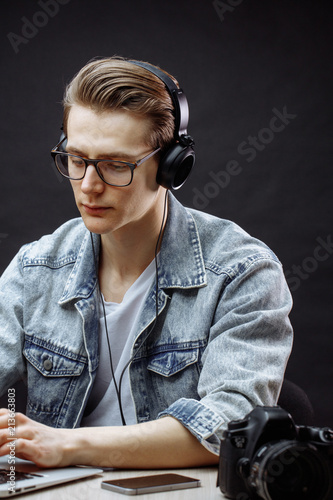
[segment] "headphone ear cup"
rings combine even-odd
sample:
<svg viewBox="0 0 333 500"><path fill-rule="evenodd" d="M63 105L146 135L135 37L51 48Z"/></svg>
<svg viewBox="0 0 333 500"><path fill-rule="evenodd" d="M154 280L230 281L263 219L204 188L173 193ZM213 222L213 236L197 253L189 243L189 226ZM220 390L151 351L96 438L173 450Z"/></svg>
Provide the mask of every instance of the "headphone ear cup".
<svg viewBox="0 0 333 500"><path fill-rule="evenodd" d="M156 180L158 184L168 189L177 190L184 184L188 177L195 162L195 154L193 148L190 146L185 146L179 143L176 143L167 150L162 157L159 164Z"/></svg>

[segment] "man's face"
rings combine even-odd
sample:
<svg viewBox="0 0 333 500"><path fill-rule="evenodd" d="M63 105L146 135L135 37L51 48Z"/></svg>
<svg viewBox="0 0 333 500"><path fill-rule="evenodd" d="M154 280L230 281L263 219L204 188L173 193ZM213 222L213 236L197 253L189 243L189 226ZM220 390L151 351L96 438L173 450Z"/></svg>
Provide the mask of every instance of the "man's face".
<svg viewBox="0 0 333 500"><path fill-rule="evenodd" d="M85 177L78 181L71 181L76 203L85 224L88 230L102 235L122 231L132 231L140 228L140 224L151 223L157 200L161 196L163 188L157 185L156 180L158 162L156 157L152 157L135 169L132 183L125 187L116 187L108 185L99 177L93 164L88 166ZM67 126L67 152L91 159L115 159L135 163L153 150L147 143L147 139L151 125L149 120L124 110L97 113L86 107L75 105L70 110Z"/></svg>

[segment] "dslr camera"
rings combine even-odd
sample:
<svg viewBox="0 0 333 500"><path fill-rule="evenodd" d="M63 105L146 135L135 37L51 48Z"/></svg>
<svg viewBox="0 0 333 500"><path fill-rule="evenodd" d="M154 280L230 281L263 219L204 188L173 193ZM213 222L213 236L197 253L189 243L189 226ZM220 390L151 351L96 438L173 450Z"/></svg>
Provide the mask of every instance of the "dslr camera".
<svg viewBox="0 0 333 500"><path fill-rule="evenodd" d="M333 500L333 430L328 428L320 428L305 426L296 426L290 414L278 406L272 407L258 406L242 420L229 422L228 428L224 433L221 443L219 467L217 484L225 497L237 500L246 500L250 499L261 500Z"/></svg>

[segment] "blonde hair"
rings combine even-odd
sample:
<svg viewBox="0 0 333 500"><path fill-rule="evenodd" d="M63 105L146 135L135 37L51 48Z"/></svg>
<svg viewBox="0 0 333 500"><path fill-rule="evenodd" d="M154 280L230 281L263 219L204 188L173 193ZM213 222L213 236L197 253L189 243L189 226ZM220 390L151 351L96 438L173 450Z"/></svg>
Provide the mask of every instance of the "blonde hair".
<svg viewBox="0 0 333 500"><path fill-rule="evenodd" d="M64 131L66 135L68 118L71 107L76 104L88 107L96 112L123 109L150 119L151 123L150 134L146 142L153 148L161 147L162 150L168 146L173 139L174 133L174 112L171 98L163 82L151 72L120 57L110 57L90 61L76 74L66 88L63 101L64 112L63 121ZM166 73L178 87L178 82L170 75Z"/></svg>

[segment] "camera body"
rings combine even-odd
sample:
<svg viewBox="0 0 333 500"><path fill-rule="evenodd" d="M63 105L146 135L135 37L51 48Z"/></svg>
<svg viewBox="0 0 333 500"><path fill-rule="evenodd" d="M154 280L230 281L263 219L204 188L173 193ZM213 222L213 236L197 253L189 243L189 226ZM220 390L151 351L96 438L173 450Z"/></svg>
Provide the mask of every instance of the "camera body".
<svg viewBox="0 0 333 500"><path fill-rule="evenodd" d="M275 500L333 500L333 430L326 428L321 428L302 426L296 426L290 414L278 406L272 407L258 407L253 410L242 420L229 422L228 428L224 433L221 443L219 468L217 485L227 498L242 500L254 499Z"/></svg>

